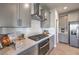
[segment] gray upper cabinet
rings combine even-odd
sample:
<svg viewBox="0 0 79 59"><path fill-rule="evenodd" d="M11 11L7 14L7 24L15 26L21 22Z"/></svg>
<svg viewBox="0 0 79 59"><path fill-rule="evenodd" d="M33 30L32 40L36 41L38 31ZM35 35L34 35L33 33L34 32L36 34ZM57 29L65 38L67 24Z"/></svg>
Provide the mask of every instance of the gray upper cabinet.
<svg viewBox="0 0 79 59"><path fill-rule="evenodd" d="M50 11L48 9L44 9L42 12L43 20L41 24L41 27L44 28L49 28L50 26Z"/></svg>
<svg viewBox="0 0 79 59"><path fill-rule="evenodd" d="M27 4L24 4L20 3L22 4L16 3L5 3L3 4L4 3L0 4L0 26L3 27L30 27L31 23L31 19L30 14L31 16L30 8L30 4L25 5Z"/></svg>
<svg viewBox="0 0 79 59"><path fill-rule="evenodd" d="M23 4L23 3L18 4L18 8L17 11L18 11L18 18L17 21L18 21L18 26L21 26L21 27L31 27L31 9L30 9L30 4ZM19 10L18 10L19 9Z"/></svg>
<svg viewBox="0 0 79 59"><path fill-rule="evenodd" d="M2 4L4 3L0 4L0 26L3 27L8 27L15 26L16 16L16 4Z"/></svg>

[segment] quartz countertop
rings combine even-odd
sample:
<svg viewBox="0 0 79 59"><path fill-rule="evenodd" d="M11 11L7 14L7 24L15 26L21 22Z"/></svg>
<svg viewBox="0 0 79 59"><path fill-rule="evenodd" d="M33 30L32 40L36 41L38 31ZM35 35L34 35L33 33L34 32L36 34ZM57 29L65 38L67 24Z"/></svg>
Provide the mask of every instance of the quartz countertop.
<svg viewBox="0 0 79 59"><path fill-rule="evenodd" d="M17 55L23 51L28 49L41 42L52 36L53 35L48 35L48 36L38 41L34 41L26 37L27 38L22 40L16 41L16 48L15 48L11 46L6 47L2 49L0 49L0 55Z"/></svg>

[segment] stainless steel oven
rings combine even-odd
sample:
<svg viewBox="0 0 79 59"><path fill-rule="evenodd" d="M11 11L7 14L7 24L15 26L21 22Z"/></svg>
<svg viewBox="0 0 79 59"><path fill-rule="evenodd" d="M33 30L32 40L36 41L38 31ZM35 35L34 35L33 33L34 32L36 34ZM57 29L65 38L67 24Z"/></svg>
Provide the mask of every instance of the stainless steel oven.
<svg viewBox="0 0 79 59"><path fill-rule="evenodd" d="M45 55L49 50L49 38L47 38L47 39L43 41L38 44L38 55ZM35 41L39 41L48 36L41 34L38 35L30 36L29 38Z"/></svg>
<svg viewBox="0 0 79 59"><path fill-rule="evenodd" d="M39 43L38 47L39 45L39 48L38 51L39 49L38 54L41 55L45 55L49 50L49 39L45 40L40 43Z"/></svg>

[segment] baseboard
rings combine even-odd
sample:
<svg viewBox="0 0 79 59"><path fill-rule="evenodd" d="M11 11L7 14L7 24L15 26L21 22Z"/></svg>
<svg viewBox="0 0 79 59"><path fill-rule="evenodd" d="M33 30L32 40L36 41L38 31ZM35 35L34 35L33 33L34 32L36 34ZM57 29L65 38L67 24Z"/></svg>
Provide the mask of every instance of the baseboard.
<svg viewBox="0 0 79 59"><path fill-rule="evenodd" d="M70 43L62 42L59 41L59 43L68 44Z"/></svg>

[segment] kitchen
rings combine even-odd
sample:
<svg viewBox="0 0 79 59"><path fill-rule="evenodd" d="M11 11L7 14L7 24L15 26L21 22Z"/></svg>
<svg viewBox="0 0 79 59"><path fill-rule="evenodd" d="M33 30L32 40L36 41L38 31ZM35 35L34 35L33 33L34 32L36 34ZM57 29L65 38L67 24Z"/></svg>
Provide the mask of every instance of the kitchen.
<svg viewBox="0 0 79 59"><path fill-rule="evenodd" d="M53 54L52 50L53 51L55 50L59 42L61 43L59 44L67 43L65 44L69 44L71 43L71 46L70 47L75 44L72 43L71 42L73 41L69 41L68 43L68 38L70 37L68 31L71 33L70 29L69 31L68 29L69 29L67 25L68 25L68 23L67 18L71 20L68 21L72 21L75 20L76 22L79 21L78 16L79 16L79 12L75 12L79 10L78 7L79 9L78 5L79 5L79 4L66 4L65 3L61 4L61 3L59 4L55 3L57 4L51 3L0 3L0 55L48 55L52 54L53 56ZM72 5L73 6L78 6L76 7L77 8L73 7L73 9L72 10L70 9L66 11L67 8L70 7L72 8ZM61 10L65 5L69 6L64 8L66 9L65 10ZM75 46L79 47L79 41L77 41L77 44ZM73 32L72 34L75 36L74 34L76 33ZM58 8L61 7L62 7L62 8ZM63 20L64 18L64 22ZM78 34L77 36L79 36ZM78 49L77 47L76 49ZM74 16L75 15L77 16Z"/></svg>

